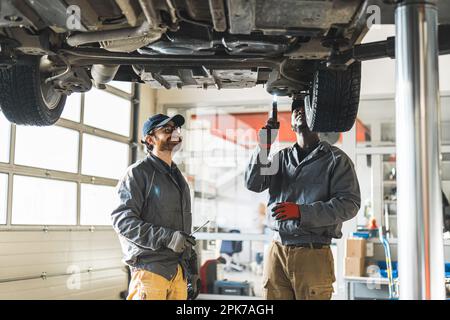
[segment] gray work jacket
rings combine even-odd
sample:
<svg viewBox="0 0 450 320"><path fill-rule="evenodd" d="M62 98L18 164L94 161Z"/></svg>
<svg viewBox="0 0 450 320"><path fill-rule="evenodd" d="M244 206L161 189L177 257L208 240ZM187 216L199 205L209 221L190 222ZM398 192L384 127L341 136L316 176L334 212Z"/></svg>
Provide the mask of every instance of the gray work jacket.
<svg viewBox="0 0 450 320"><path fill-rule="evenodd" d="M144 159L137 162L129 167L126 173L117 186L117 191L120 198L120 204L111 214L113 228L118 234L124 256L123 262L132 267L144 269L158 274L170 280L176 273L178 264L182 265L184 277L189 259L192 255L190 251L183 254L176 253L167 247L174 232L178 230L190 233L192 221L190 193L188 184L175 164L170 167L160 159L151 154ZM174 176L179 178L174 180Z"/></svg>
<svg viewBox="0 0 450 320"><path fill-rule="evenodd" d="M360 207L360 190L353 163L343 151L322 140L317 147L301 161L299 161L298 152L295 146L283 149L268 160L264 157L260 157L264 151L258 146L251 158L245 174L246 188L257 193L269 189L268 214L268 226L275 231L274 238L285 245L292 244L313 243L330 244L332 238L342 238L341 230L343 222L352 218L356 215ZM294 202L300 206L301 218L296 220L289 220L280 222L271 217L272 209L277 202Z"/></svg>

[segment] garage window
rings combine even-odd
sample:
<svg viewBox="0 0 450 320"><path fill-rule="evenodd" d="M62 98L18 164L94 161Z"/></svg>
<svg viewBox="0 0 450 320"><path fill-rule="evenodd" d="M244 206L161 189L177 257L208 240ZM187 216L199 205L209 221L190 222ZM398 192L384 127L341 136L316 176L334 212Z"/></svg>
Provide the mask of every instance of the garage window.
<svg viewBox="0 0 450 320"><path fill-rule="evenodd" d="M6 208L7 200L7 195L8 175L6 174L0 174L0 224L5 224L6 222L6 214L7 206Z"/></svg>
<svg viewBox="0 0 450 320"><path fill-rule="evenodd" d="M85 109L84 120L87 125L99 128L128 137L130 134L130 127L131 107L129 101L121 97L110 94L101 90L94 90L96 91L91 91L85 94Z"/></svg>
<svg viewBox="0 0 450 320"><path fill-rule="evenodd" d="M128 82L118 81L112 81L111 84L112 87L116 88L125 92L129 94L133 93L132 92L132 83Z"/></svg>
<svg viewBox="0 0 450 320"><path fill-rule="evenodd" d="M81 104L82 94L78 93L74 93L69 96L68 96L66 100L66 104L63 112L61 116L62 118L77 122L80 122L81 112Z"/></svg>
<svg viewBox="0 0 450 320"><path fill-rule="evenodd" d="M112 211L117 205L117 196L114 187L93 185L91 184L81 184L81 204L80 225L111 225L110 215Z"/></svg>
<svg viewBox="0 0 450 320"><path fill-rule="evenodd" d="M10 132L11 128L9 123L4 116L0 111L0 162L9 162L9 160Z"/></svg>
<svg viewBox="0 0 450 320"><path fill-rule="evenodd" d="M21 176L15 175L13 181L12 224L26 225L31 224L56 225L75 225L77 218L76 212L77 192L77 186L75 182L60 181L49 179Z"/></svg>
<svg viewBox="0 0 450 320"><path fill-rule="evenodd" d="M77 131L57 126L41 127L17 126L16 135L15 163L20 165L43 168L76 173L78 169L78 143L79 135Z"/></svg>
<svg viewBox="0 0 450 320"><path fill-rule="evenodd" d="M128 90L108 87L104 90L93 89L87 94L73 94L69 96L61 119L51 126L47 127L20 126L12 125L0 114L0 225L9 228L19 228L34 226L39 229L47 225L55 227L96 225L111 228L110 215L116 200L115 187L131 162L130 149L134 143L131 136L133 126L132 119L136 119L132 113L138 111L134 106L134 87Z"/></svg>
<svg viewBox="0 0 450 320"><path fill-rule="evenodd" d="M86 175L91 175L109 178L113 178L118 179L123 175L129 163L129 148L127 144L87 134L83 134L83 150L82 173Z"/></svg>

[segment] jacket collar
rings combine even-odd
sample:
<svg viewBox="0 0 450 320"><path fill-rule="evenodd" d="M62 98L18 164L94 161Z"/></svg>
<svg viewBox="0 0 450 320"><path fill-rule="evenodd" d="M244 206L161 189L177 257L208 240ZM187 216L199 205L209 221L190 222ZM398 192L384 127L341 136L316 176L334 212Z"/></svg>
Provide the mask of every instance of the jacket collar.
<svg viewBox="0 0 450 320"><path fill-rule="evenodd" d="M300 162L298 157L298 153L296 149L297 142L292 146L291 146L289 151L293 157L297 160L297 162L299 165L308 161L318 156L322 153L324 152L326 153L330 151L331 147L329 143L325 141L319 141L318 145L314 150L309 153L307 157L306 157Z"/></svg>
<svg viewBox="0 0 450 320"><path fill-rule="evenodd" d="M152 153L150 152L147 157L147 158L156 169L162 173L170 173L177 168L176 164L172 161L172 164L170 168L169 165L159 158Z"/></svg>

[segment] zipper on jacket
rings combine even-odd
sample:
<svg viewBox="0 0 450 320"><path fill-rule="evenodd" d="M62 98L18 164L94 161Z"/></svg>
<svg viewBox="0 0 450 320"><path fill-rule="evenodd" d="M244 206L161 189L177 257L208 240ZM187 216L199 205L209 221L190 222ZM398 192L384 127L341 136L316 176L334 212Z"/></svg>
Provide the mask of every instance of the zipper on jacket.
<svg viewBox="0 0 450 320"><path fill-rule="evenodd" d="M172 174L169 173L170 178L177 188L180 194L180 201L182 224L182 229L184 233L184 220L183 203L183 193L180 186L178 184L172 175Z"/></svg>

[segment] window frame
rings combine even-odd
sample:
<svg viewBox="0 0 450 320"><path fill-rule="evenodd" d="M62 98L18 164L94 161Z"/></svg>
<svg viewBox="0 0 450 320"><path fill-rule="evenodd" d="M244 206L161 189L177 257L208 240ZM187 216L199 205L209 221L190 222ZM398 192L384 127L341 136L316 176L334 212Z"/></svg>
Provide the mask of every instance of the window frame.
<svg viewBox="0 0 450 320"><path fill-rule="evenodd" d="M82 214L82 206L80 201L80 226L82 226L86 227L94 225L100 227L100 226L105 227L109 226L110 224L110 222L107 224L106 225L102 224L88 224L90 223L82 224L81 218L82 218L81 212ZM93 184L81 184L81 191L83 186L83 185L86 187L92 186L103 187L111 187L109 186L101 185L101 186L97 184L93 185ZM81 198L83 193L83 192L81 192L80 195Z"/></svg>
<svg viewBox="0 0 450 320"><path fill-rule="evenodd" d="M7 162L0 161L0 164L4 164L9 162L11 158L11 129L12 125L10 122L9 127L8 139L6 139L9 143L8 147L4 149L6 149L8 153L6 158L5 159ZM2 114L6 121L8 121L4 115ZM1 114L1 109L0 112ZM8 131L7 129L6 131Z"/></svg>
<svg viewBox="0 0 450 320"><path fill-rule="evenodd" d="M116 97L126 100L129 100L133 98L133 95L131 95L117 88L108 85L106 90L102 90L98 89L97 90L105 92L111 94ZM115 134L116 136L127 137L131 136L133 131L133 125L132 121L133 115L133 106L131 103L130 112L130 123L129 127L128 134L127 136L122 134L122 133L113 132L106 129L102 129L98 127L96 127L97 129ZM86 102L85 98L85 94L83 92L82 105L83 109L83 113L80 114L80 122L84 123L85 121L85 106ZM95 127L93 125L84 124L89 127ZM136 92L135 91L133 87L133 92Z"/></svg>
<svg viewBox="0 0 450 320"><path fill-rule="evenodd" d="M0 224L0 231L11 230L25 230L23 231L34 230L40 231L55 230L65 231L80 230L92 231L95 229L111 229L111 226L99 225L94 226L80 225L81 207L81 184L91 184L115 187L119 180L115 179L89 175L83 175L81 172L81 166L83 154L83 134L86 133L95 136L127 144L129 148L129 164L133 163L136 159L136 149L138 145L138 137L137 132L139 104L139 85L133 82L131 95L117 88L107 85L105 91L111 94L128 100L130 104L130 132L128 137L84 124L85 96L82 92L80 101L81 105L80 122L60 118L54 125L77 131L79 136L78 145L78 167L76 173L67 172L34 167L15 164L16 130L16 125L11 123L10 130L10 142L9 163L0 163L0 173L4 173L8 175L6 224ZM77 183L76 215L76 225L41 225L37 224L29 225L24 225L12 224L13 182L14 175L17 175L72 182Z"/></svg>

